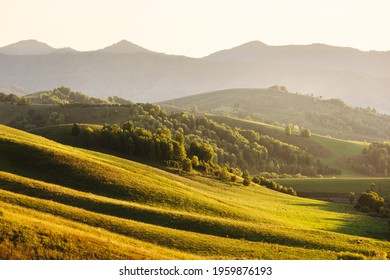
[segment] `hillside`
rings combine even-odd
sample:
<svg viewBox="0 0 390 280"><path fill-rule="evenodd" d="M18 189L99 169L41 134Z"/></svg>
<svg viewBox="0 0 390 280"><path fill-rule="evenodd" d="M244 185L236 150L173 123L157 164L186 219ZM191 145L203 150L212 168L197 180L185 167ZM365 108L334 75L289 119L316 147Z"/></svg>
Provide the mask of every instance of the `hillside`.
<svg viewBox="0 0 390 280"><path fill-rule="evenodd" d="M282 84L294 92L308 93L329 98L340 98L356 106L376 108L382 112L390 112L387 96L390 86L389 68L390 62L389 52L364 52L349 48L341 48L321 45L295 46L269 46L254 42L228 50L222 51L204 58L192 58L149 51L128 41L122 41L101 50L85 52L68 51L62 50L45 51L41 54L33 55L28 47L17 55L12 55L6 50L14 46L6 46L0 49L0 88L8 88L17 87L31 93L64 85L89 93L99 98L106 98L114 95L137 102L156 102L210 91L234 88L261 88L276 84ZM41 49L43 47L36 42L33 47Z"/></svg>
<svg viewBox="0 0 390 280"><path fill-rule="evenodd" d="M324 135L330 135L336 138L373 141L374 140L389 140L390 130L390 116L379 114L373 109L367 108L355 108L338 99L325 99L308 95L287 92L287 88L275 86L267 89L233 89L211 92L167 101L160 104L173 104L177 107L183 109L192 110L196 109L202 112L207 112L219 115L224 115L242 118L251 118L259 121L281 125L295 124L300 128L310 128L312 132Z"/></svg>
<svg viewBox="0 0 390 280"><path fill-rule="evenodd" d="M73 258L109 259L130 258L141 259L184 258L273 259L336 259L340 251L362 254L367 258L383 258L390 250L387 221L357 212L350 205L342 205L294 197L253 185L246 187L225 184L220 181L189 174L186 178L135 162L95 152L65 146L52 141L4 126L0 126L0 181L1 233L2 243L1 258Z"/></svg>
<svg viewBox="0 0 390 280"><path fill-rule="evenodd" d="M336 138L316 134L312 134L311 137L302 137L299 135L286 135L285 130L283 127L268 124L265 123L222 116L210 115L209 118L220 123L225 123L233 127L237 127L243 129L249 129L264 135L268 135L285 143L287 143L298 147L321 159L325 164L342 170L342 177L360 177L363 175L353 170L354 169L347 164L348 158L355 158L362 155L364 144L363 142L341 140Z"/></svg>

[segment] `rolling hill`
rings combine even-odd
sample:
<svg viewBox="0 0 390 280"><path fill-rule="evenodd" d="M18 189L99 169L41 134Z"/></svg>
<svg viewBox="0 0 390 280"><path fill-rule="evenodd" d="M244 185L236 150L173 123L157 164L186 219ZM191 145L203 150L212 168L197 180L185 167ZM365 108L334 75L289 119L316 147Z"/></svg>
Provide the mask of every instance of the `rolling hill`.
<svg viewBox="0 0 390 280"><path fill-rule="evenodd" d="M192 174L180 176L136 162L100 153L62 145L44 138L1 125L0 130L0 238L0 257L7 259L122 259L198 259L335 259L346 254L358 254L365 258L382 259L387 257L390 250L387 220L373 217L355 211L352 206L312 200L281 194L256 185L245 186L226 184L214 179Z"/></svg>
<svg viewBox="0 0 390 280"><path fill-rule="evenodd" d="M251 118L262 122L282 124L286 125L291 124L301 127L310 128L313 132L324 135L330 135L336 138L373 141L378 140L389 140L390 130L389 122L390 116L379 114L374 109L360 108L355 108L338 99L325 99L308 95L288 92L286 88L281 86L274 86L267 89L257 89L253 88L224 90L199 94L167 101L160 104L169 105L173 104L180 109L192 110L196 109L202 112L206 112L218 115L224 115L242 118Z"/></svg>
<svg viewBox="0 0 390 280"><path fill-rule="evenodd" d="M44 43L29 41L32 45L25 46L25 41L0 48L0 88L18 87L31 93L64 85L89 93L96 97L104 98L115 95L138 102L156 102L210 91L234 88L262 88L281 83L294 92L308 93L329 98L340 98L356 106L376 108L382 112L390 112L387 95L390 87L390 52L363 52L355 49L334 47L317 44L305 46L270 46L257 42L252 42L202 58L193 58L165 54L149 51L128 41L123 41L101 50L85 52L51 50L43 46Z"/></svg>

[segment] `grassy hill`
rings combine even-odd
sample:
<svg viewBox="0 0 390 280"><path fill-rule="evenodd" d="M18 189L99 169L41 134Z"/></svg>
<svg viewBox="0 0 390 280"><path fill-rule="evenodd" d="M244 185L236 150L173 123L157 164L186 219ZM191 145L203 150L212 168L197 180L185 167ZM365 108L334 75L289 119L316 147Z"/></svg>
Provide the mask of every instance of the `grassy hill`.
<svg viewBox="0 0 390 280"><path fill-rule="evenodd" d="M128 121L129 109L125 107L108 106L84 107L80 106L68 107L64 107L56 105L37 104L25 106L12 105L0 103L0 123L6 125L15 120L15 118L19 115L23 116L28 115L31 110L37 115L44 120L43 126L46 120L48 120L51 113L55 112L59 114L62 114L66 123L76 123L74 122L87 123L104 124L105 122L114 123Z"/></svg>
<svg viewBox="0 0 390 280"><path fill-rule="evenodd" d="M336 99L332 99L326 100L321 97L317 97L295 93L290 93L283 87L274 86L268 89L230 89L211 92L170 100L161 104L173 104L177 107L189 110L194 110L194 108L202 112L207 112L219 115L224 115L242 118L251 118L255 120L268 123L291 124L310 129L314 132L323 135L330 135L337 138L373 141L374 140L389 140L390 130L389 120L390 116L377 114L375 110L371 109L354 108L340 100Z"/></svg>
<svg viewBox="0 0 390 280"><path fill-rule="evenodd" d="M357 177L355 178L323 178L319 179L315 178L295 179L277 179L276 181L285 186L290 186L297 190L298 195L308 197L335 200L344 202L348 202L349 193L353 192L357 194L367 191L372 183L374 183L376 187L376 191L383 196L387 196L390 195L390 178L361 178Z"/></svg>
<svg viewBox="0 0 390 280"><path fill-rule="evenodd" d="M364 142L343 140L334 138L329 136L323 136L318 134L314 134L310 137L302 137L296 134L290 135L286 135L283 127L250 120L246 120L224 116L208 115L207 117L221 123L225 123L232 127L237 127L243 129L251 129L263 135L268 135L283 142L296 146L309 152L320 159L326 164L333 167L338 168L342 171L341 177L362 177L362 175L351 168L347 163L348 159L357 157L361 155L365 144Z"/></svg>
<svg viewBox="0 0 390 280"><path fill-rule="evenodd" d="M163 259L167 258L182 259L336 259L341 252L357 253L369 258L385 258L390 251L389 232L387 220L373 217L355 211L352 206L290 196L253 185L247 187L237 184L226 184L214 179L192 174L180 176L136 162L100 153L67 146L24 132L0 125L0 258L56 259Z"/></svg>

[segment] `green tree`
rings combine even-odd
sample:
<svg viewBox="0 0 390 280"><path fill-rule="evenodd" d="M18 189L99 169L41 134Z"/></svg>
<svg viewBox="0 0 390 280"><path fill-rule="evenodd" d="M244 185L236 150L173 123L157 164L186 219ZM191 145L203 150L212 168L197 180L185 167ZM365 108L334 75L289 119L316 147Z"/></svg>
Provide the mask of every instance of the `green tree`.
<svg viewBox="0 0 390 280"><path fill-rule="evenodd" d="M192 170L192 164L190 159L186 158L182 161L182 166L183 170L187 172L191 172Z"/></svg>
<svg viewBox="0 0 390 280"><path fill-rule="evenodd" d="M219 178L224 181L229 181L231 180L231 176L229 172L227 167L225 166L224 166L220 169L219 174Z"/></svg>
<svg viewBox="0 0 390 280"><path fill-rule="evenodd" d="M179 143L178 141L172 141L173 147L173 160L179 161L180 162L186 159L186 151L184 147L183 143Z"/></svg>
<svg viewBox="0 0 390 280"><path fill-rule="evenodd" d="M195 168L199 166L199 160L197 156L195 155L194 155L191 160L192 166Z"/></svg>
<svg viewBox="0 0 390 280"><path fill-rule="evenodd" d="M122 126L122 129L130 132L134 130L135 126L134 128L134 123L130 121L125 122Z"/></svg>
<svg viewBox="0 0 390 280"><path fill-rule="evenodd" d="M307 137L307 138L311 137L311 133L310 129L305 129L305 128L301 130L301 137Z"/></svg>
<svg viewBox="0 0 390 280"><path fill-rule="evenodd" d="M64 122L64 115L62 113L52 112L49 116L49 118L47 122L47 125L51 126L52 125L56 125L63 124Z"/></svg>
<svg viewBox="0 0 390 280"><path fill-rule="evenodd" d="M71 133L73 136L78 136L80 134L81 130L79 125L75 123L74 122Z"/></svg>
<svg viewBox="0 0 390 280"><path fill-rule="evenodd" d="M360 196L356 205L355 208L359 209L365 207L365 206L374 211L379 213L380 212L380 208L385 206L385 203L384 198L380 197L377 192L371 191L367 191L369 192L363 192Z"/></svg>
<svg viewBox="0 0 390 280"><path fill-rule="evenodd" d="M251 178L249 173L248 170L245 170L243 173L243 185L245 186L249 186L251 181Z"/></svg>

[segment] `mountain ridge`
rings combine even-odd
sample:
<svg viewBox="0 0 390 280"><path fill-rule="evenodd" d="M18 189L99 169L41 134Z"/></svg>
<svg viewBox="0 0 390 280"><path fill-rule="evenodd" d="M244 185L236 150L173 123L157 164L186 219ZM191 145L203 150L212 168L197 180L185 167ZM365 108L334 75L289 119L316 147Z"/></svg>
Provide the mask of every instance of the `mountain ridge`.
<svg viewBox="0 0 390 280"><path fill-rule="evenodd" d="M45 43L40 42L34 39L28 39L30 40L25 40L19 41L15 43L0 47L0 54L11 55L41 55L48 54L56 50L56 49L52 47Z"/></svg>
<svg viewBox="0 0 390 280"><path fill-rule="evenodd" d="M100 51L111 53L117 53L121 54L128 53L147 52L151 52L151 51L144 48L128 41L126 40L122 40L114 44L104 48L101 50Z"/></svg>
<svg viewBox="0 0 390 280"><path fill-rule="evenodd" d="M89 52L67 51L54 51L46 55L10 55L0 54L0 88L20 87L29 92L35 92L64 85L100 98L106 98L114 95L137 102L157 102L191 95L199 93L232 88L264 88L274 84L285 85L290 91L312 94L326 98L337 98L342 99L355 106L364 107L373 107L384 113L390 113L390 105L388 101L388 94L390 90L390 52L364 52L354 49L317 44L302 46L269 46L258 41L249 42L229 50L224 50L203 58L169 55L148 50L127 41L123 40L106 48Z"/></svg>

